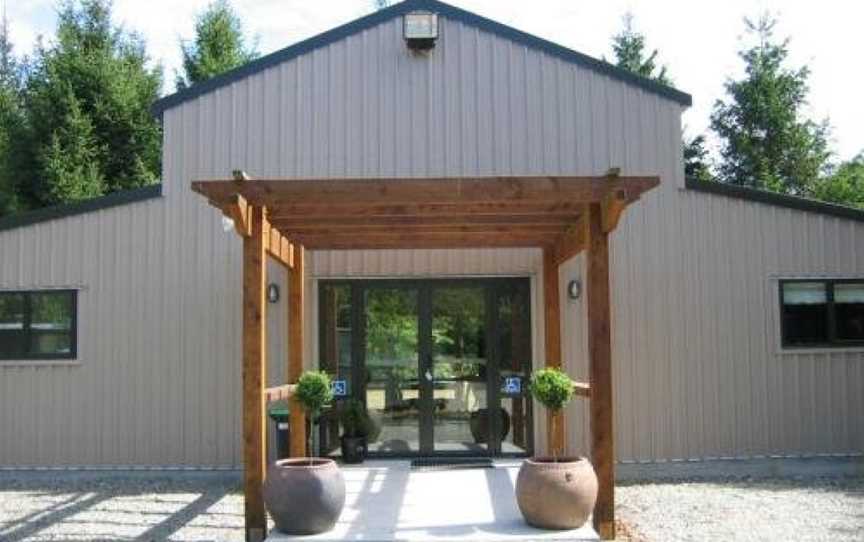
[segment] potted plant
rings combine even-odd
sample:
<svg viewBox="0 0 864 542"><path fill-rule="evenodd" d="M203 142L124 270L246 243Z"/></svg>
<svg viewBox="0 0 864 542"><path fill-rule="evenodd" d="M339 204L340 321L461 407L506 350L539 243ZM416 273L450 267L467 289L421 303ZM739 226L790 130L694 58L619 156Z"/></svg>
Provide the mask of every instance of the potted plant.
<svg viewBox="0 0 864 542"><path fill-rule="evenodd" d="M558 457L558 451L553 449L551 457L534 457L524 461L517 476L516 487L517 504L527 523L533 526L546 529L569 529L578 528L586 522L595 505L598 488L597 478L591 463L585 457ZM573 398L574 388L572 380L559 369L550 368L535 372L532 376L529 387L532 396L547 409L554 413L558 412ZM554 418L550 430L554 431Z"/></svg>
<svg viewBox="0 0 864 542"><path fill-rule="evenodd" d="M270 466L264 485L264 500L278 530L287 534L301 535L321 533L332 529L340 515L345 503L345 481L337 464L330 458L307 457L279 460ZM329 377L326 372L307 371L300 377L293 396L312 422L320 415L321 410L333 400ZM311 452L311 431L308 431L308 448Z"/></svg>
<svg viewBox="0 0 864 542"><path fill-rule="evenodd" d="M350 399L344 406L340 414L340 418L343 428L343 433L340 438L342 458L344 463L361 463L365 460L367 453L367 439L372 431L372 422L362 401L355 399Z"/></svg>

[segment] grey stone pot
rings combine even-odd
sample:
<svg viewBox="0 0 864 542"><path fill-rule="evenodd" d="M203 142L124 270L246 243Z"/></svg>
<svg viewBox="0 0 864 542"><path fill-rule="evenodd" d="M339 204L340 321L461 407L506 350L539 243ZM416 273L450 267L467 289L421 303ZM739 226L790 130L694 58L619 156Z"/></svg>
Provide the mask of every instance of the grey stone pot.
<svg viewBox="0 0 864 542"><path fill-rule="evenodd" d="M531 458L524 461L518 474L515 488L518 506L527 523L535 527L546 529L572 529L580 527L586 522L595 505L598 489L598 481L591 463L583 457L575 458L563 457L554 462L552 458Z"/></svg>
<svg viewBox="0 0 864 542"><path fill-rule="evenodd" d="M269 467L263 490L265 506L273 519L277 529L285 534L298 535L316 534L331 530L341 514L345 501L345 481L337 464L332 459L318 458L308 458L294 458L277 461Z"/></svg>

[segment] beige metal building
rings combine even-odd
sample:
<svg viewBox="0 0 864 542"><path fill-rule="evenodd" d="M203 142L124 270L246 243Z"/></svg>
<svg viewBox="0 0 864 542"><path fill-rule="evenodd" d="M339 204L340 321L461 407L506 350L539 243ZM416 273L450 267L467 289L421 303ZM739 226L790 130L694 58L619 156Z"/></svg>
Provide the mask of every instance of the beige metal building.
<svg viewBox="0 0 864 542"><path fill-rule="evenodd" d="M613 362L615 383L617 456L620 462L862 453L864 443L864 212L744 189L684 181L680 118L691 97L540 39L434 0L409 0L260 59L244 67L159 101L154 108L164 125L163 185L0 220L0 329L0 466L178 466L235 468L240 465L240 242L224 229L222 217L189 189L192 180L224 177L237 168L261 178L426 177L509 175L599 175L618 167L623 175L658 175L662 183L627 211L612 238ZM544 362L542 252L537 249L316 250L309 254L306 319L310 337L305 365L315 368L322 357L321 287L332 280L369 279L405 280L522 278L530 287L530 346L535 367ZM564 358L572 376L587 375L585 301L562 287ZM405 46L402 14L420 8L438 14L438 37L432 49L419 54ZM575 401L568 417L568 447L575 452L587 451L587 406ZM270 311L270 352L286 352L284 311ZM561 285L582 278L585 263L577 256L561 270ZM534 405L533 439L521 451L541 450L545 428ZM284 359L271 359L271 382L280 384ZM62 318L44 308L54 298L68 311ZM270 276L283 273L274 263Z"/></svg>

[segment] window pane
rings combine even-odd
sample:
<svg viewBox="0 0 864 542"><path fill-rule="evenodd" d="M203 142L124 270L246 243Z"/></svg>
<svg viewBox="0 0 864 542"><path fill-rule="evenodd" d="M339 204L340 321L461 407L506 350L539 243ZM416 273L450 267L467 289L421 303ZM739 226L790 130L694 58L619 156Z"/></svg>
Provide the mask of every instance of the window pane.
<svg viewBox="0 0 864 542"><path fill-rule="evenodd" d="M838 339L844 341L853 341L864 340L864 283L839 283L834 285L835 317Z"/></svg>
<svg viewBox="0 0 864 542"><path fill-rule="evenodd" d="M352 335L352 320L351 287L347 285L327 285L322 288L319 307L321 332L320 339L320 369L329 373L334 380L345 380L347 393L352 395L354 384L351 377L352 359L351 355ZM333 453L339 446L339 411L331 410L321 415L319 422L321 434L321 454ZM342 401L336 401L337 409L342 408Z"/></svg>
<svg viewBox="0 0 864 542"><path fill-rule="evenodd" d="M824 344L828 342L827 310L827 292L825 283L813 282L792 282L783 284L783 321L784 343L788 345L813 345Z"/></svg>
<svg viewBox="0 0 864 542"><path fill-rule="evenodd" d="M31 333L30 353L36 355L44 354L53 355L72 354L73 292L43 292L31 294L32 298Z"/></svg>
<svg viewBox="0 0 864 542"><path fill-rule="evenodd" d="M16 293L0 293L0 358L10 359L23 354L26 350L26 335L24 330L25 316L25 301L24 294Z"/></svg>

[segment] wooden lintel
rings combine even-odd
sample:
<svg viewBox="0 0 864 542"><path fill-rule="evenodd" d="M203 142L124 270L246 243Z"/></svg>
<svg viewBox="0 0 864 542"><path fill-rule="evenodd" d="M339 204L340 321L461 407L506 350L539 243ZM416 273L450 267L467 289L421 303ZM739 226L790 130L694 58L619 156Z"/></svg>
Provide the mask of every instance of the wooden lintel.
<svg viewBox="0 0 864 542"><path fill-rule="evenodd" d="M296 389L296 385L288 384L290 385L285 385L267 388L265 391L265 398L268 403L284 400L288 400L292 398Z"/></svg>
<svg viewBox="0 0 864 542"><path fill-rule="evenodd" d="M235 229L241 237L249 237L251 233L250 206L244 196L240 194L234 194L230 199L226 209L227 215L233 220Z"/></svg>
<svg viewBox="0 0 864 542"><path fill-rule="evenodd" d="M587 244L586 221L584 217L577 222L569 227L556 239L554 247L554 261L559 266L586 248Z"/></svg>
<svg viewBox="0 0 864 542"><path fill-rule="evenodd" d="M591 391L590 384L588 383L576 381L571 381L573 385L574 393L577 396L587 398L591 398Z"/></svg>
<svg viewBox="0 0 864 542"><path fill-rule="evenodd" d="M624 189L620 189L607 194L602 201L602 224L603 232L608 233L616 228L623 212L629 202L627 193Z"/></svg>
<svg viewBox="0 0 864 542"><path fill-rule="evenodd" d="M291 256L290 242L283 236L281 232L268 221L267 225L266 248L268 254L276 261L289 270L293 267Z"/></svg>

